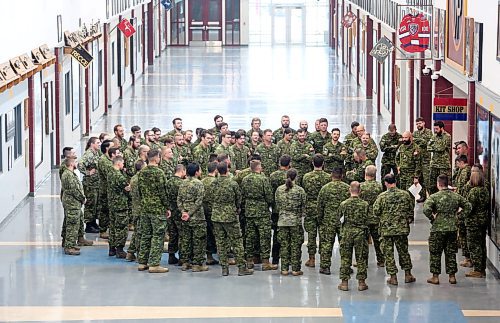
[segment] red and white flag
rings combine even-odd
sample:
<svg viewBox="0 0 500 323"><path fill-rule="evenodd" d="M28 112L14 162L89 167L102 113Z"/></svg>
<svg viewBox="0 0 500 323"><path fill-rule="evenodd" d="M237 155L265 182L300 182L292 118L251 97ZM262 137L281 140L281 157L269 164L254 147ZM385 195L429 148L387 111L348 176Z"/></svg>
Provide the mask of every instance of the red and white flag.
<svg viewBox="0 0 500 323"><path fill-rule="evenodd" d="M129 20L125 19L123 19L117 26L124 34L127 38L134 34L136 31L132 24L131 24Z"/></svg>

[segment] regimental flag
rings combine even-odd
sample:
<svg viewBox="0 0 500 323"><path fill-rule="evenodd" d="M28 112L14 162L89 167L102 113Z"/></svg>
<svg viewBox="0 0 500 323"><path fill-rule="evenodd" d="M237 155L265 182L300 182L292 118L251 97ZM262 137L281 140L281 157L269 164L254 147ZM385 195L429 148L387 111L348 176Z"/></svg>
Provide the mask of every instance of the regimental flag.
<svg viewBox="0 0 500 323"><path fill-rule="evenodd" d="M170 0L161 0L160 3L164 6L167 11L171 9L172 7L172 1Z"/></svg>
<svg viewBox="0 0 500 323"><path fill-rule="evenodd" d="M407 52L412 53L423 52L429 48L430 38L431 34L429 20L422 14L415 15L407 14L403 18L400 24L399 29L399 37L401 44L401 48Z"/></svg>
<svg viewBox="0 0 500 323"><path fill-rule="evenodd" d="M117 26L123 33L127 38L133 35L136 31L132 24L127 19L123 19Z"/></svg>

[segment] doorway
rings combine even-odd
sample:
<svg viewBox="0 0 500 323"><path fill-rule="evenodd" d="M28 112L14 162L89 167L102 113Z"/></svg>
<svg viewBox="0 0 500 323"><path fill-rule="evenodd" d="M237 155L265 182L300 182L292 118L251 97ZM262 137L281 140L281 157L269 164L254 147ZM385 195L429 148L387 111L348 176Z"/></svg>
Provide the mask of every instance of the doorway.
<svg viewBox="0 0 500 323"><path fill-rule="evenodd" d="M276 4L272 6L271 25L272 45L305 45L306 41L306 12L304 5L296 4L298 5L290 4Z"/></svg>
<svg viewBox="0 0 500 323"><path fill-rule="evenodd" d="M191 0L189 3L189 15L190 19L189 24L189 46L222 46L222 0Z"/></svg>

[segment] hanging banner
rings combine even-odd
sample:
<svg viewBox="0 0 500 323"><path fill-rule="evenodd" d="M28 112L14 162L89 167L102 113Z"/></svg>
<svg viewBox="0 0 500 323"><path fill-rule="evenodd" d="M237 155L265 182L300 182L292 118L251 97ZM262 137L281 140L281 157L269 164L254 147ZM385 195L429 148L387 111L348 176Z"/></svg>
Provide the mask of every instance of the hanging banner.
<svg viewBox="0 0 500 323"><path fill-rule="evenodd" d="M117 26L123 33L127 38L133 35L136 31L134 27L132 25L127 19L123 19Z"/></svg>
<svg viewBox="0 0 500 323"><path fill-rule="evenodd" d="M379 63L383 63L385 60L390 54L394 49L394 45L392 43L388 38L384 36L378 41L370 52L369 54L375 58Z"/></svg>
<svg viewBox="0 0 500 323"><path fill-rule="evenodd" d="M403 18L399 26L398 35L399 33L399 39L401 43L401 48L405 51L411 53L423 52L429 48L431 34L429 20L422 14L415 15L407 14Z"/></svg>
<svg viewBox="0 0 500 323"><path fill-rule="evenodd" d="M88 68L93 59L93 57L82 45L78 44L75 48L73 48L71 52L71 56L76 59L81 66L85 68Z"/></svg>
<svg viewBox="0 0 500 323"><path fill-rule="evenodd" d="M467 99L461 98L434 98L433 116L433 120L438 121L467 121Z"/></svg>
<svg viewBox="0 0 500 323"><path fill-rule="evenodd" d="M350 28L354 22L357 18L357 16L351 11L350 11L346 14L345 14L342 20L342 25L346 28Z"/></svg>

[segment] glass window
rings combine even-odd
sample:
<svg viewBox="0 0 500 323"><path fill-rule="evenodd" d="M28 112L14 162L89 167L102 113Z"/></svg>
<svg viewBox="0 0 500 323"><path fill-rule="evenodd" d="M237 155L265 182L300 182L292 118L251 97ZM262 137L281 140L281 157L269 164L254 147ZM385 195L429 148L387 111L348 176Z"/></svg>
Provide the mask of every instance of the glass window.
<svg viewBox="0 0 500 323"><path fill-rule="evenodd" d="M112 53L112 75L116 74L115 73L115 44L113 41L112 43L111 49Z"/></svg>
<svg viewBox="0 0 500 323"><path fill-rule="evenodd" d="M99 106L99 89L100 83L99 85L100 77L100 69L101 67L99 45L98 41L94 41L93 48L93 55L94 59L92 63L93 72L92 73L92 94L93 110L96 110Z"/></svg>
<svg viewBox="0 0 500 323"><path fill-rule="evenodd" d="M500 247L500 159L498 156L500 156L500 118L494 117L492 118L491 137L491 156L495 156L497 157L491 159L491 183L492 212L491 231L491 240L495 243L497 247Z"/></svg>
<svg viewBox="0 0 500 323"><path fill-rule="evenodd" d="M80 106L80 65L76 60L72 60L72 117L72 130L76 129L80 124L80 113L81 115Z"/></svg>
<svg viewBox="0 0 500 323"><path fill-rule="evenodd" d="M34 76L34 99L33 97L34 103L34 146L35 152L34 157L35 167L41 164L43 160L43 139L44 135L43 122L43 115L42 94L41 73L39 73Z"/></svg>
<svg viewBox="0 0 500 323"><path fill-rule="evenodd" d="M23 145L22 136L22 116L23 118L22 109L22 105L20 104L14 108L15 122L14 148L14 161L22 155L22 143Z"/></svg>
<svg viewBox="0 0 500 323"><path fill-rule="evenodd" d="M64 80L65 78L65 115L67 115L71 113L71 95L72 91L71 86L72 86L71 79L71 71L68 71L65 75Z"/></svg>

